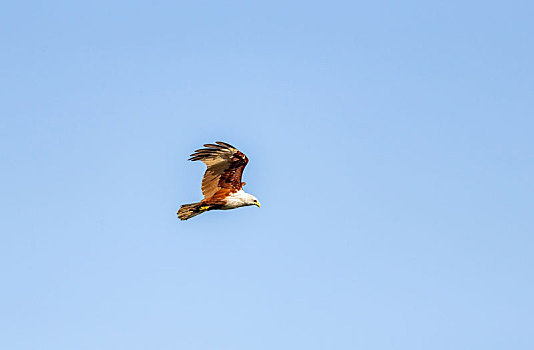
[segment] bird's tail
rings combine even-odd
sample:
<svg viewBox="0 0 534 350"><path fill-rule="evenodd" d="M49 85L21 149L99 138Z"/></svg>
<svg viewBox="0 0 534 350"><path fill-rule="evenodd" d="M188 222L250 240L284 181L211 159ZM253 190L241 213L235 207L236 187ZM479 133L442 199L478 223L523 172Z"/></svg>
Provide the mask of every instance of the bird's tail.
<svg viewBox="0 0 534 350"><path fill-rule="evenodd" d="M206 211L208 207L202 207L202 202L197 202L199 203L186 204L182 205L178 211L177 214L179 219L182 220L186 220L198 215Z"/></svg>

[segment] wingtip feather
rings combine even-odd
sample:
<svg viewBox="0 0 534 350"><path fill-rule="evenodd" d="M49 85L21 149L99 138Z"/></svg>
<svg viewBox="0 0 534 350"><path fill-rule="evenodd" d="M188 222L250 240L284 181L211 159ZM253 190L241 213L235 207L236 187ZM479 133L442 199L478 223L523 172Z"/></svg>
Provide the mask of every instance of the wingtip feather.
<svg viewBox="0 0 534 350"><path fill-rule="evenodd" d="M231 148L235 149L235 147L225 142L220 141L216 141L217 144L225 147L226 148Z"/></svg>

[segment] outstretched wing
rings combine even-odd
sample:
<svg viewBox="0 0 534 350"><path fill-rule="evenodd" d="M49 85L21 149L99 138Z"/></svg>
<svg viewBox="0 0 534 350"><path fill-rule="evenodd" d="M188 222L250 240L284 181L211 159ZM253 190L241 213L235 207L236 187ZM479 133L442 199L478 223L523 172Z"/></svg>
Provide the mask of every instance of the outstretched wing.
<svg viewBox="0 0 534 350"><path fill-rule="evenodd" d="M248 158L244 154L234 147L226 143L217 141L216 144L205 144L203 148L195 151L189 160L194 161L200 160L206 164L207 168L202 181L202 192L205 198L210 198L218 191L223 188L232 189L236 191L240 190L242 187L241 179L243 171L248 162Z"/></svg>

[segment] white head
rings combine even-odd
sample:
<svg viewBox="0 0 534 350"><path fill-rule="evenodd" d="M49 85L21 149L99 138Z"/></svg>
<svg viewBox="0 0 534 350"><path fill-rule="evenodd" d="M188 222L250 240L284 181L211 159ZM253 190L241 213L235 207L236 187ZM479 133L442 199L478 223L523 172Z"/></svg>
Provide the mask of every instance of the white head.
<svg viewBox="0 0 534 350"><path fill-rule="evenodd" d="M245 205L249 206L251 205L255 205L259 207L261 207L260 203L259 202L256 197L250 194L246 193L245 196Z"/></svg>

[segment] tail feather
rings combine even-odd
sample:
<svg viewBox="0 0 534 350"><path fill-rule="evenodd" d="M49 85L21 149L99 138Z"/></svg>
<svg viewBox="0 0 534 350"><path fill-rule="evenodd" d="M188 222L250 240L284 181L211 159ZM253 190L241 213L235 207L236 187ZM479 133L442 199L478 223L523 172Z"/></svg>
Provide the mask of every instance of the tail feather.
<svg viewBox="0 0 534 350"><path fill-rule="evenodd" d="M198 203L186 204L182 205L178 211L177 215L180 220L186 220L191 218L200 214L205 211L201 211L200 208L202 204L200 202Z"/></svg>

